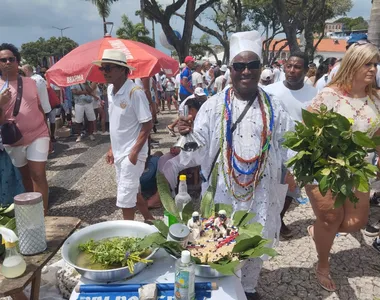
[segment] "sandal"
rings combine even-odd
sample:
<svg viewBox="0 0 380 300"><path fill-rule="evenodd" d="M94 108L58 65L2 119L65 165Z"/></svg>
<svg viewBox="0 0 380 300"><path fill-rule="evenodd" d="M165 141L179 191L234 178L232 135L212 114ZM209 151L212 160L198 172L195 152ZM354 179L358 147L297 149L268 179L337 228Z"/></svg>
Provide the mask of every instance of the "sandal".
<svg viewBox="0 0 380 300"><path fill-rule="evenodd" d="M334 283L335 284L332 278L331 277L330 273L326 274L324 274L321 272L317 270L317 268L318 264L317 264L314 269L317 280L318 283L320 287L329 292L334 292L338 289L330 289L323 285L320 280L319 277L322 277L329 280L329 281Z"/></svg>
<svg viewBox="0 0 380 300"><path fill-rule="evenodd" d="M312 229L314 225L310 225L307 227L307 231L309 235L313 240L314 241L315 241L314 238L314 232L312 232Z"/></svg>
<svg viewBox="0 0 380 300"><path fill-rule="evenodd" d="M169 125L166 127L169 132L169 135L172 137L176 137L176 135L174 129L170 128Z"/></svg>

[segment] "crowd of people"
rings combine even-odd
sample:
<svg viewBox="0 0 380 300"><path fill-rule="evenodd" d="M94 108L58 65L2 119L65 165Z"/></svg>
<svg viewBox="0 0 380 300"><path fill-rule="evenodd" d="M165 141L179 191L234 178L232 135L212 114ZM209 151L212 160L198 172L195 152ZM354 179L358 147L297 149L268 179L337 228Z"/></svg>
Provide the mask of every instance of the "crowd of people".
<svg viewBox="0 0 380 300"><path fill-rule="evenodd" d="M371 136L380 134L380 98L378 94L379 80L377 65L380 59L380 51L363 36L357 36L348 41L347 52L341 60L330 56L317 66L302 52L292 53L282 65L275 61L269 66L262 66L261 35L256 31L234 33L230 39L230 62L225 66L220 60L214 65L207 61L200 63L192 55L185 58L176 77L168 77L163 71L151 77L130 80L129 75L133 69L123 52L112 49L104 50L102 58L93 64L103 73L107 85L88 82L65 88L47 84L42 69L39 75L31 65L20 66L21 58L17 48L10 44L0 44L0 124L15 124L22 136L12 144L5 141L6 131L2 129L3 142L0 146L0 163L2 194L1 205L12 203L13 196L24 191L36 191L43 195L45 213L48 209L48 186L45 169L49 153L54 150L56 117L60 116L76 136L79 143L87 133L90 140L94 140L99 127L102 133L110 136L111 146L106 156L107 163L115 166L117 183L116 204L122 211L124 219L133 220L137 208L147 223L155 219L149 209L160 206L160 195L155 191L147 201L142 195L142 189L154 189L155 172L164 173L173 191L177 185L179 173L185 169L201 167L202 191L207 189L211 172L217 167L218 175L215 200L219 202L232 205L235 211L246 210L255 213L254 220L263 224L263 235L272 241L270 246L276 247L280 235L286 239L293 234L282 219L292 202L302 197L296 181L284 163L295 154L281 146L285 132L294 130L295 121L302 122L302 110L318 111L322 104L352 120L354 128ZM347 200L341 208L334 208L334 199L329 192L322 197L317 185L308 185L306 191L316 217L315 223L306 228L315 245L318 256L315 271L317 281L323 289L333 292L338 288L330 274L329 255L336 233L350 233L365 228L364 233L375 238L372 247L380 253L379 227L368 223L369 205L380 206L375 193L371 199L369 193L356 192L359 201L355 207ZM203 146L192 152L187 152L174 145L168 153L158 152L151 154L151 150L158 143L150 136L157 131L158 111L178 112L166 129L171 136L196 134ZM242 270L242 283L248 299L259 299L255 289L263 262L261 258L248 260Z"/></svg>

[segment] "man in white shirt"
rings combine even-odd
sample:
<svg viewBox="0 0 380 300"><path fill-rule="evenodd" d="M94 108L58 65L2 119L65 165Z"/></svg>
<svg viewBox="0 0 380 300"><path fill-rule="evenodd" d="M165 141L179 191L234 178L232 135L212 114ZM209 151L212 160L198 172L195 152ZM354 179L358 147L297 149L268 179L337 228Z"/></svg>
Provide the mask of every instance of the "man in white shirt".
<svg viewBox="0 0 380 300"><path fill-rule="evenodd" d="M304 78L308 70L308 64L307 57L302 53L296 53L290 56L288 60L285 64L285 80L283 81L274 83L263 88L267 93L281 102L284 108L295 121L302 121L302 109L306 109L308 104L316 95L318 91L314 87L304 83Z"/></svg>
<svg viewBox="0 0 380 300"><path fill-rule="evenodd" d="M114 164L116 169L117 191L117 206L121 208L124 220L134 220L136 206L146 220L150 220L154 219L147 207L145 201L139 191L140 184L139 180L144 170L146 161L148 154L148 139L150 131L152 128L152 115L149 108L149 103L144 91L131 80L128 79L129 72L134 69L127 64L126 56L123 52L112 49L108 49L103 52L102 59L94 62L103 74L106 81L109 85L107 90L109 104L110 126L111 147L106 156L107 163Z"/></svg>
<svg viewBox="0 0 380 300"><path fill-rule="evenodd" d="M285 75L285 80L264 87L264 89L269 96L274 100L276 100L282 104L283 109L287 111L293 120L298 121L302 121L302 109L306 109L309 103L317 94L317 90L313 86L304 83L304 79L308 70L308 59L306 55L302 53L293 53L284 65ZM284 224L283 219L284 215L290 206L293 198L297 198L299 195L299 191L295 193L288 192L286 198L283 210L281 213L281 230L280 232L283 237L291 237L291 230Z"/></svg>
<svg viewBox="0 0 380 300"><path fill-rule="evenodd" d="M222 91L224 87L223 85L225 78L225 74L228 69L227 65L222 65L219 69L221 75L216 78L215 80L214 89L214 93L218 93Z"/></svg>
<svg viewBox="0 0 380 300"><path fill-rule="evenodd" d="M201 72L202 65L200 63L196 62L194 68L194 70L192 74L192 83L195 90L196 87L200 87L203 88L203 78Z"/></svg>
<svg viewBox="0 0 380 300"><path fill-rule="evenodd" d="M264 87L269 85L273 83L274 76L274 72L271 69L267 68L263 70L260 77L260 82L258 84L259 87L264 88Z"/></svg>
<svg viewBox="0 0 380 300"><path fill-rule="evenodd" d="M30 77L32 79L36 82L37 89L39 98L40 98L41 105L45 114L48 114L52 109L50 105L48 95L46 82L42 76L33 73L33 67L28 64L22 66L22 70L24 73L26 77Z"/></svg>

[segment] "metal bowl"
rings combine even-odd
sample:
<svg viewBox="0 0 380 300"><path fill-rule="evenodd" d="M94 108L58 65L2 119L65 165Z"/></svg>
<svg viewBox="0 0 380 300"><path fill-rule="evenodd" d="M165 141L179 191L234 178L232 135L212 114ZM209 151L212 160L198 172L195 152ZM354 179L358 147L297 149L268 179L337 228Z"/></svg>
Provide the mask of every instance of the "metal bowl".
<svg viewBox="0 0 380 300"><path fill-rule="evenodd" d="M64 243L62 249L62 257L67 263L76 269L76 271L84 277L93 281L102 282L110 282L124 280L137 274L143 270L147 265L143 263L136 263L134 266L134 274L130 273L127 267L108 270L95 270L83 268L76 265L77 258L80 252L78 248L79 244L84 243L91 239L95 241L115 237L136 237L141 238L158 231L155 227L149 225L141 222L133 221L120 220L116 221L109 221L96 224L86 227L72 234ZM150 259L158 249L154 249L150 255L145 259Z"/></svg>

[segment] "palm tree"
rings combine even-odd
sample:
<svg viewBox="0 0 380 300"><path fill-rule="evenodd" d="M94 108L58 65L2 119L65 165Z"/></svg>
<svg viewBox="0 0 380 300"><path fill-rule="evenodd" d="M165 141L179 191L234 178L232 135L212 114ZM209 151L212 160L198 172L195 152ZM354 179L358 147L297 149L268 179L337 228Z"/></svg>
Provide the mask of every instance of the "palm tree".
<svg viewBox="0 0 380 300"><path fill-rule="evenodd" d="M378 47L380 47L380 0L372 0L372 4L371 13L368 32L368 39L374 44Z"/></svg>
<svg viewBox="0 0 380 300"><path fill-rule="evenodd" d="M154 47L154 43L153 39L148 36L149 32L143 25L142 23L133 24L125 14L123 14L122 17L122 25L116 32L117 37L119 38L131 40L141 42L149 45L153 47Z"/></svg>
<svg viewBox="0 0 380 300"><path fill-rule="evenodd" d="M103 20L103 22L104 36L107 32L107 28L105 23L107 18L109 17L111 8L111 4L118 1L119 0L87 0L85 1L90 1L97 7L99 14L102 18Z"/></svg>

